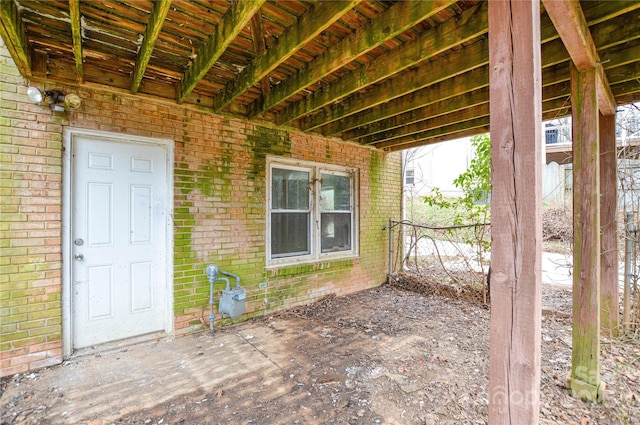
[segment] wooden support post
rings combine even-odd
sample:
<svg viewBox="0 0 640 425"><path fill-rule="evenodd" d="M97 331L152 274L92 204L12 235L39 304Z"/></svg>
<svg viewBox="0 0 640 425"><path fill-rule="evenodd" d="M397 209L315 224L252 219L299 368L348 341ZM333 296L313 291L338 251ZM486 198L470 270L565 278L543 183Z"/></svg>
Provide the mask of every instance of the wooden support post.
<svg viewBox="0 0 640 425"><path fill-rule="evenodd" d="M535 424L539 423L541 332L541 249L542 239L541 188L542 169L540 10L539 0L497 0L489 2L489 46L491 154L492 164L492 201L491 206L492 228L489 411L489 424Z"/></svg>
<svg viewBox="0 0 640 425"><path fill-rule="evenodd" d="M600 399L604 391L600 384L600 197L599 174L599 140L598 127L599 117L596 88L597 74L595 67L580 72L571 62L572 131L573 135L573 171L574 193L573 199L574 237L572 368L568 383L573 396L585 400L595 401Z"/></svg>
<svg viewBox="0 0 640 425"><path fill-rule="evenodd" d="M599 129L600 143L600 178L601 200L601 274L600 319L603 332L610 336L617 335L619 320L619 289L618 266L617 191L617 160L615 126L615 115L600 115Z"/></svg>

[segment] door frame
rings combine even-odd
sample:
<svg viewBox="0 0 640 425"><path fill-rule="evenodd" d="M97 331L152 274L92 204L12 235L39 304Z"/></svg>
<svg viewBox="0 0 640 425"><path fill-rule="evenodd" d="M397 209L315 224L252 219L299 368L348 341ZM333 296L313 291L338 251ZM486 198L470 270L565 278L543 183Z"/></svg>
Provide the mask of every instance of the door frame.
<svg viewBox="0 0 640 425"><path fill-rule="evenodd" d="M108 140L123 143L156 145L165 149L166 155L166 204L165 209L166 225L166 279L165 332L169 335L173 335L174 326L173 305L173 175L174 140L169 139L162 139L71 127L66 127L63 132L62 179L62 301L62 353L64 358L70 357L74 350L73 344L72 267L72 219L71 215L73 187L73 171L72 155L75 139L79 137L90 138L103 141Z"/></svg>

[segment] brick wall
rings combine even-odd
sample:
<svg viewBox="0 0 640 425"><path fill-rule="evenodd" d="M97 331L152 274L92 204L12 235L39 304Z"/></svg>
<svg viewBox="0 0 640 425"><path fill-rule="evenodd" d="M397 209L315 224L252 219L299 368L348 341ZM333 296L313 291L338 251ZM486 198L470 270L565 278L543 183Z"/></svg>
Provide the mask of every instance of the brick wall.
<svg viewBox="0 0 640 425"><path fill-rule="evenodd" d="M72 87L46 82L47 87L78 93L83 100L82 106L74 111L53 114L49 108L30 104L26 97L26 88L2 44L0 51L2 112L0 116L0 134L2 138L2 198L0 279L2 375L20 372L61 361L61 158L62 129L67 126L174 140L174 316L176 333L183 333L202 329L208 315L209 284L204 273L207 264L216 263L223 269L239 275L248 292L247 311L239 320L306 303L331 293L342 295L379 285L385 280L387 233L382 230L388 219L400 217L401 189L400 155L389 155L336 140L276 129L210 113L199 108L121 92ZM267 268L265 249L266 225L266 159L268 155L322 162L357 168L359 172L359 258L317 262L298 266Z"/></svg>
<svg viewBox="0 0 640 425"><path fill-rule="evenodd" d="M26 87L2 43L0 49L0 230L0 365L2 376L61 362L61 308L60 304L61 252L61 176L62 128L67 123L64 116L54 116L51 111L26 102Z"/></svg>

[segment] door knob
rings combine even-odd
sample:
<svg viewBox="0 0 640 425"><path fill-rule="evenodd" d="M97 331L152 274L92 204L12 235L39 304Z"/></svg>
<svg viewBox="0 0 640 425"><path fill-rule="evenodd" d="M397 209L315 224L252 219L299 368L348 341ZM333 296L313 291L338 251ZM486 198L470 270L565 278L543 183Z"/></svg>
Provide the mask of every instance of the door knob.
<svg viewBox="0 0 640 425"><path fill-rule="evenodd" d="M84 257L83 254L79 253L81 254L75 254L74 257L76 260L83 260Z"/></svg>

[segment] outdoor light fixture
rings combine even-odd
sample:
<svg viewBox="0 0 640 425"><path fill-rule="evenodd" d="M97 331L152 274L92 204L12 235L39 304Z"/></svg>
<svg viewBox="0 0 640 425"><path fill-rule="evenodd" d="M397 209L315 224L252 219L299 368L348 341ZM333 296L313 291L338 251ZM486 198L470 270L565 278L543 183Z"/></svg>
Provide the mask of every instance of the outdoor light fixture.
<svg viewBox="0 0 640 425"><path fill-rule="evenodd" d="M35 87L28 87L27 92L27 97L33 102L40 105L49 105L53 111L64 111L65 107L69 109L75 109L81 105L81 98L76 94L71 93L66 95L58 90L45 90L44 92Z"/></svg>

